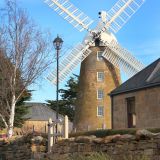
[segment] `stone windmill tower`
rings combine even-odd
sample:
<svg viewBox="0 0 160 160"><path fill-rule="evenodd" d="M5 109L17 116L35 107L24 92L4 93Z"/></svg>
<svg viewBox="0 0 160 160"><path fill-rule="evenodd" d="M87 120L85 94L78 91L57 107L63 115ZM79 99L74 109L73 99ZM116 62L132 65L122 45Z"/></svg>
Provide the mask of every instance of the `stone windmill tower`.
<svg viewBox="0 0 160 160"><path fill-rule="evenodd" d="M64 58L59 66L60 70L59 77L59 81L61 81L68 76L75 67L81 62L80 80L79 85L79 91L77 101L75 121L75 128L80 131L89 129L91 130L96 129L107 128L111 128L111 104L110 99L108 95L109 92L119 85L120 81L120 70L124 71L128 76L132 76L144 68L143 64L139 61L125 49L121 47L113 34L118 32L122 27L140 7L143 4L144 0L120 0L107 12L104 11L100 12L101 21L95 29L91 30L89 27L93 21L87 16L67 0L45 0L46 3L60 15L71 24L80 31L87 30L88 34L85 38L84 42L76 45ZM56 76L56 72L52 72L48 77L48 80L55 84L56 84L57 80Z"/></svg>
<svg viewBox="0 0 160 160"><path fill-rule="evenodd" d="M120 70L107 60L102 57L103 51L105 50L105 46L101 43L97 43L89 48L92 52L90 54L81 64L80 76L79 81L78 92L76 106L76 111L74 124L76 129L81 131L84 130L88 130L106 128L111 128L111 104L110 97L108 94L114 89L119 86L120 82L121 82L120 77Z"/></svg>

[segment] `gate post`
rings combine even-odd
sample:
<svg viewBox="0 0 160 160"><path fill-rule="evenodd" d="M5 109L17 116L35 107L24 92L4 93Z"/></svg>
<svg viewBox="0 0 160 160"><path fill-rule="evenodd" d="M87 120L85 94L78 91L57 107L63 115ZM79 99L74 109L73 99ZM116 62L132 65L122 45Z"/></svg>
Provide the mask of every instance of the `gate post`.
<svg viewBox="0 0 160 160"><path fill-rule="evenodd" d="M51 118L49 118L48 123L48 152L52 152L51 151L53 144L53 124L51 123L53 123Z"/></svg>
<svg viewBox="0 0 160 160"><path fill-rule="evenodd" d="M68 139L69 127L68 121L68 117L69 116L65 115L64 122L64 138L67 139Z"/></svg>

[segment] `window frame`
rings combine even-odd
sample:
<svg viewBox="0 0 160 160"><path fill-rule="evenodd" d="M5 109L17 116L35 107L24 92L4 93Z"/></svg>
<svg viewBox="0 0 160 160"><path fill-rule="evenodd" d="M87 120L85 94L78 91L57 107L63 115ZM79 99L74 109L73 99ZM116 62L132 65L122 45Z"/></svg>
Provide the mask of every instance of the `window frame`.
<svg viewBox="0 0 160 160"><path fill-rule="evenodd" d="M103 71L99 71L98 73L97 71L97 82L103 82L104 80L104 72ZM102 73L103 74L102 79L100 79L99 74Z"/></svg>
<svg viewBox="0 0 160 160"><path fill-rule="evenodd" d="M102 105L98 105L97 108L97 116L100 117L104 117L104 106ZM101 109L101 110L100 111L100 109ZM100 113L102 114L99 114Z"/></svg>
<svg viewBox="0 0 160 160"><path fill-rule="evenodd" d="M104 90L102 89L98 89L97 92L97 99L102 100L104 97ZM100 91L102 91L103 95L102 93L102 97L99 97L99 95L101 95Z"/></svg>
<svg viewBox="0 0 160 160"><path fill-rule="evenodd" d="M102 55L103 51L97 51L97 61L102 61L103 59ZM101 53L101 56L99 56L99 53ZM101 58L100 59L100 57L101 57Z"/></svg>

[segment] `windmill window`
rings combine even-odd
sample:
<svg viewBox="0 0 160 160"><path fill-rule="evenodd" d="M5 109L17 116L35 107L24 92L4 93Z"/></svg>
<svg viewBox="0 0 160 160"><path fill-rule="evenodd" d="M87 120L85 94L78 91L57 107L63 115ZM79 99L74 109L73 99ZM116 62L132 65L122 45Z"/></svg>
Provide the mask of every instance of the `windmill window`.
<svg viewBox="0 0 160 160"><path fill-rule="evenodd" d="M97 59L98 61L102 61L103 60L102 53L103 55L103 51L98 51L97 54Z"/></svg>
<svg viewBox="0 0 160 160"><path fill-rule="evenodd" d="M101 82L104 81L104 72L97 72L97 81Z"/></svg>
<svg viewBox="0 0 160 160"><path fill-rule="evenodd" d="M103 99L104 95L104 94L103 90L99 89L97 91L97 99Z"/></svg>
<svg viewBox="0 0 160 160"><path fill-rule="evenodd" d="M98 106L97 109L97 116L104 116L104 106Z"/></svg>

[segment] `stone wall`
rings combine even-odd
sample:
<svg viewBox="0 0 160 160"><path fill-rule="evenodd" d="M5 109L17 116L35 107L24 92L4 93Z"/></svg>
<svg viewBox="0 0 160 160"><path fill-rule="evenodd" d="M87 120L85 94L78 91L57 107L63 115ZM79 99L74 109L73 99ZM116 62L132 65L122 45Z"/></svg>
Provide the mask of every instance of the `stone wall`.
<svg viewBox="0 0 160 160"><path fill-rule="evenodd" d="M43 157L43 156L46 151L46 139L40 136L26 135L28 136L20 137L13 137L13 138L9 140L5 139L6 140L0 140L0 160L29 160L33 159L38 160L37 156L38 157Z"/></svg>
<svg viewBox="0 0 160 160"><path fill-rule="evenodd" d="M107 136L103 138L98 138L95 136L81 136L64 140L59 141L58 143L54 145L51 153L47 153L46 146L46 139L41 136L36 136L30 135L23 137L19 137L13 140L8 141L6 140L0 141L0 160L64 160L68 158L72 155L78 154L79 155L89 156L94 152L102 152L107 155L108 155L114 160L124 160L125 156L129 156L138 157L144 155L148 157L148 160L160 160L160 133L154 134L146 130L138 130L136 135L119 135L119 134L111 136ZM126 160L135 160L134 158L132 159L125 159ZM71 160L78 160L76 158Z"/></svg>
<svg viewBox="0 0 160 160"><path fill-rule="evenodd" d="M150 88L137 91L128 93L121 94L119 95L113 96L113 119L113 129L121 129L128 128L127 111L126 98L135 97L135 102L136 122L136 128L159 128L160 120L160 114L159 116L160 110L160 86L158 87L159 86L151 88Z"/></svg>
<svg viewBox="0 0 160 160"><path fill-rule="evenodd" d="M87 156L93 153L94 152L102 152L112 157L113 160L124 160L125 155L126 156L131 156L131 155L136 158L137 157L144 155L150 159L148 160L159 160L160 158L160 134L153 134L145 130L141 130L143 131L137 131L137 132L136 136L130 135L118 135L110 136L102 138L97 138L94 136L82 136L75 138L71 138L67 140L64 140L55 145L54 146L52 152L47 156L49 160L60 160L67 159L68 157L77 153L80 155L84 155ZM134 158L131 160L135 160Z"/></svg>

